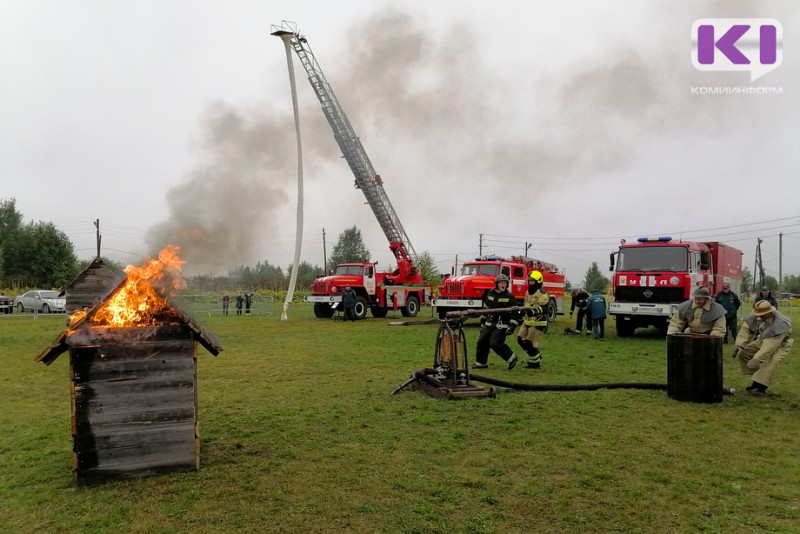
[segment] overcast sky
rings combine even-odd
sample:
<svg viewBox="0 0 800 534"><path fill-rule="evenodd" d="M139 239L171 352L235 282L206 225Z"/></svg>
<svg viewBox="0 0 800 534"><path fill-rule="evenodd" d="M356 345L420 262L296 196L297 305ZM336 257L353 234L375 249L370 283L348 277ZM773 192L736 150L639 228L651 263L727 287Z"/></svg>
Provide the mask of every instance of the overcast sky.
<svg viewBox="0 0 800 534"><path fill-rule="evenodd" d="M800 26L796 0L755 2L631 1L297 1L0 1L0 198L14 198L26 220L52 221L71 238L80 259L95 255L94 220L100 219L104 255L129 264L170 241L181 245L191 273L227 272L229 267L264 261L286 267L293 258L297 175L294 129L285 52L281 40L270 35L270 25L286 20L297 23L366 149L417 252L431 252L443 272L478 253L481 233L484 253L520 254L526 242L533 243L529 255L564 267L569 280L578 284L593 261L605 271L618 241L648 234L726 242L744 251L744 264L752 270L758 237L767 273L778 277L779 234L783 232L783 274L800 274ZM354 225L361 229L373 259L390 268L392 257L384 237L337 148L302 68L295 56L305 165L305 224L302 260L323 265L322 228L326 229L329 255L341 231ZM783 64L752 83L748 73L696 71L691 62L691 29L697 18L746 18L778 19L783 29ZM697 87L776 88L783 94L692 94Z"/></svg>

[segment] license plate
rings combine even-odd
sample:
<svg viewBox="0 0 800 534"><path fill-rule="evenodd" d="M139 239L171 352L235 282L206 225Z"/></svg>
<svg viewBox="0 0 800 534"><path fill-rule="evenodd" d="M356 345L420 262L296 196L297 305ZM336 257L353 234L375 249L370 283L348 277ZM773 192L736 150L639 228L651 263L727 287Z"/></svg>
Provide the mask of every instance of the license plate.
<svg viewBox="0 0 800 534"><path fill-rule="evenodd" d="M634 312L660 313L664 312L663 311L663 308L657 307L633 307L632 310Z"/></svg>

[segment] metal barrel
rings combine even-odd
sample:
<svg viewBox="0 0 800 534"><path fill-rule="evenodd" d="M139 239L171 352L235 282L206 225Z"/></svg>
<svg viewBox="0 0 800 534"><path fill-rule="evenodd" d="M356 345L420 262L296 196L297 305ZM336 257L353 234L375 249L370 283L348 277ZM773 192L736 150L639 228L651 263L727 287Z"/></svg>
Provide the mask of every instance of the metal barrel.
<svg viewBox="0 0 800 534"><path fill-rule="evenodd" d="M667 392L669 397L676 400L700 403L715 403L722 402L723 394L723 339L719 337L697 334L669 334L667 338Z"/></svg>

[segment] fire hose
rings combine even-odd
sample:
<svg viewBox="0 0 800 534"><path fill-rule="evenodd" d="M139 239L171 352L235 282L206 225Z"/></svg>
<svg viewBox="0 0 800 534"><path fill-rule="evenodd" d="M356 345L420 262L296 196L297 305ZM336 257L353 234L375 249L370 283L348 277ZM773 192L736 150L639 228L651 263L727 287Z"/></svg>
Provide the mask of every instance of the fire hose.
<svg viewBox="0 0 800 534"><path fill-rule="evenodd" d="M474 374L470 374L470 379L476 381L507 388L529 391L591 391L603 389L632 389L655 390L667 390L667 384L639 382L621 382L589 384L537 384L512 382ZM723 394L728 395L735 395L735 389L723 387Z"/></svg>
<svg viewBox="0 0 800 534"><path fill-rule="evenodd" d="M594 391L604 389L668 390L668 384L641 382L617 382L586 384L538 384L514 382L468 373L468 380L480 382L504 388L526 391ZM517 313L524 312L525 308L518 306L490 309L472 309L448 312L445 315L446 319L420 322L402 322L390 323L390 326L409 326L417 324L445 323L448 327L451 323L454 327L460 328L460 322L463 317L476 316L504 313ZM442 383L435 378L436 370L427 368L419 369L403 384L394 390L395 394L414 381L420 381L435 387L443 387ZM735 395L736 390L732 388L722 387L722 395Z"/></svg>

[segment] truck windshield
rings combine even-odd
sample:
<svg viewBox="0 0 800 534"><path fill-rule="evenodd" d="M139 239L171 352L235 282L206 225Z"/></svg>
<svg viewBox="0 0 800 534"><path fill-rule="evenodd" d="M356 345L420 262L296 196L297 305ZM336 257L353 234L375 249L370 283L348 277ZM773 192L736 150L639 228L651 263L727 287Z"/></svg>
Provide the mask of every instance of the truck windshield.
<svg viewBox="0 0 800 534"><path fill-rule="evenodd" d="M687 268L687 251L684 247L665 246L661 247L645 247L629 248L620 250L618 260L617 271L685 271Z"/></svg>
<svg viewBox="0 0 800 534"><path fill-rule="evenodd" d="M337 266L335 274L338 275L363 275L363 267L359 265L351 265L349 266L345 265Z"/></svg>
<svg viewBox="0 0 800 534"><path fill-rule="evenodd" d="M494 277L498 275L499 271L499 265L491 264L466 264L462 267L461 274L462 276L473 275L486 275Z"/></svg>

